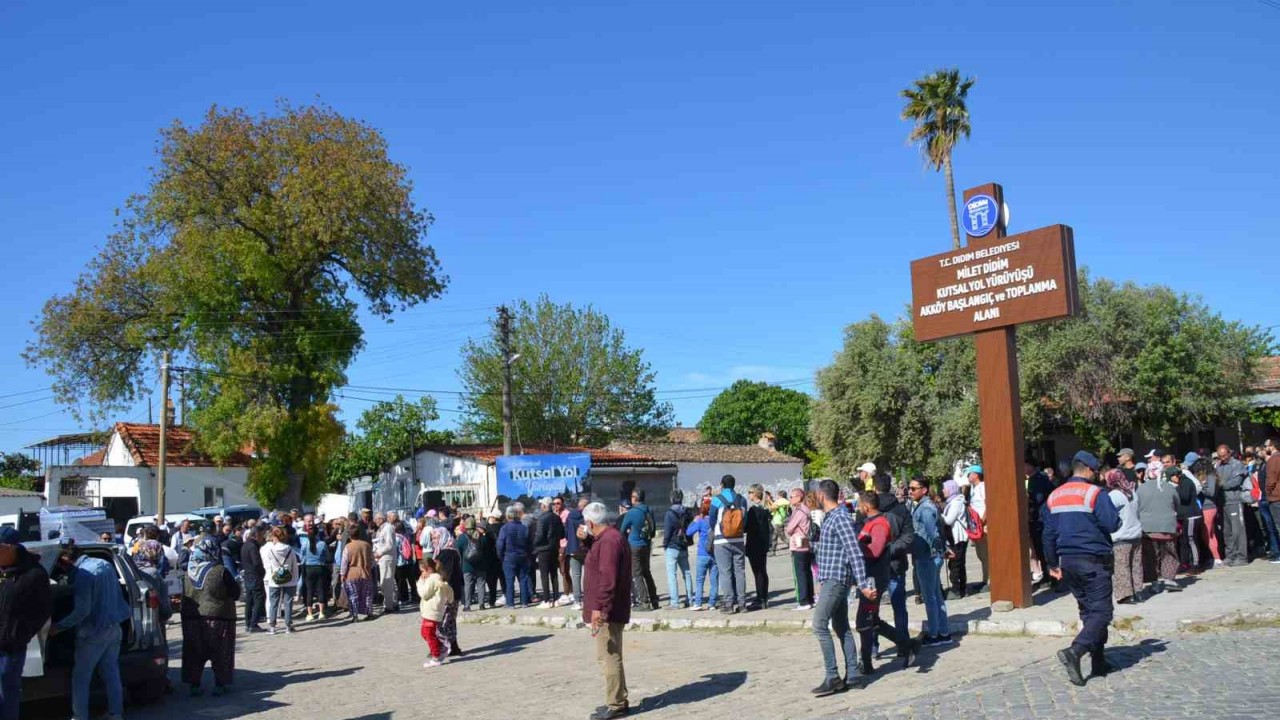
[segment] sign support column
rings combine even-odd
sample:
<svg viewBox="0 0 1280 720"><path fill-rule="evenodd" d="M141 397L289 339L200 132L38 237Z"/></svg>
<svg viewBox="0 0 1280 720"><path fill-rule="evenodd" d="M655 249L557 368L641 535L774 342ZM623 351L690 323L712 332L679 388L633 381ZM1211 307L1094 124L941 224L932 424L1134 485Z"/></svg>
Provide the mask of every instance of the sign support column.
<svg viewBox="0 0 1280 720"><path fill-rule="evenodd" d="M1028 527L1026 491L1022 476L1024 445L1021 418L1019 371L1016 352L1016 325L977 331L974 336L977 365L977 383L989 536L988 543L991 602L1008 601L1019 609L1033 604L1029 573L1030 541ZM995 200L996 226L991 240L1000 240L1008 235L1002 210L1004 205L1002 186L993 183L967 190L964 194L965 202L978 195L987 195ZM967 244L972 244L975 238L966 234Z"/></svg>

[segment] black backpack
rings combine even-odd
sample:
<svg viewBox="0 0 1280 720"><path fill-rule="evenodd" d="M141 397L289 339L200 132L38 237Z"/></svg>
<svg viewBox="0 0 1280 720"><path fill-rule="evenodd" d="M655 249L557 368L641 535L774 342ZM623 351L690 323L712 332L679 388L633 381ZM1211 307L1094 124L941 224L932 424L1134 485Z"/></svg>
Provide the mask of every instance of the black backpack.
<svg viewBox="0 0 1280 720"><path fill-rule="evenodd" d="M466 532L465 536L467 539L466 547L464 551L464 559L470 564L474 565L480 563L483 558L479 543L478 535Z"/></svg>
<svg viewBox="0 0 1280 720"><path fill-rule="evenodd" d="M678 522L677 542L677 546L681 548L689 548L692 544L692 540L687 532L690 522L688 509L683 512L679 513L673 508L669 512L676 514Z"/></svg>

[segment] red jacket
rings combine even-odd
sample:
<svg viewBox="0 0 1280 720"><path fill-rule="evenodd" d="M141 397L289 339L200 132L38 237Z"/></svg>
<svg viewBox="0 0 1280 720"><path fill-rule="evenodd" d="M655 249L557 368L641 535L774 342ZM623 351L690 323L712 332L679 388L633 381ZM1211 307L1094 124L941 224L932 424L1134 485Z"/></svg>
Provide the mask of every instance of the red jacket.
<svg viewBox="0 0 1280 720"><path fill-rule="evenodd" d="M599 610L607 623L629 623L631 613L631 550L626 540L614 526L608 526L597 536L588 538L585 543L589 549L584 564L584 583L585 592L583 606L584 622L590 623L594 611Z"/></svg>

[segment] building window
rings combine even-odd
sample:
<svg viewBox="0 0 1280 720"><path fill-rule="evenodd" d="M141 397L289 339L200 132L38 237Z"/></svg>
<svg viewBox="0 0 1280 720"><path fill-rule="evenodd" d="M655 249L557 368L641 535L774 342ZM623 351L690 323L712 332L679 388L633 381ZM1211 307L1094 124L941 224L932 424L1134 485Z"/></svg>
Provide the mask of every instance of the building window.
<svg viewBox="0 0 1280 720"><path fill-rule="evenodd" d="M219 507L224 505L224 489L220 487L205 486L204 489L204 507Z"/></svg>

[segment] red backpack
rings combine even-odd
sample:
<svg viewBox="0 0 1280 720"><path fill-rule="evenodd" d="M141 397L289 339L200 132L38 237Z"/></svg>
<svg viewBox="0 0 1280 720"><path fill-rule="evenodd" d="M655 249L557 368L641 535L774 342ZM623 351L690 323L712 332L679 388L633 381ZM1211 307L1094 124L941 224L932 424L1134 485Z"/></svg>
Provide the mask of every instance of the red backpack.
<svg viewBox="0 0 1280 720"><path fill-rule="evenodd" d="M972 541L977 541L982 539L985 534L983 523L977 511L970 506L966 504L964 519L964 525L968 538Z"/></svg>

